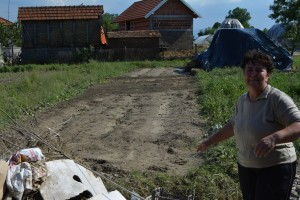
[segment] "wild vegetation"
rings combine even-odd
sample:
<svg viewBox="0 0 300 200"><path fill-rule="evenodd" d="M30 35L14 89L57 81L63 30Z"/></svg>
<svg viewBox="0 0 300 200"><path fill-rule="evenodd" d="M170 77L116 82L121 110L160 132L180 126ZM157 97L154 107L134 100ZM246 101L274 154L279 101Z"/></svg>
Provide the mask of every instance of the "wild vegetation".
<svg viewBox="0 0 300 200"><path fill-rule="evenodd" d="M113 63L103 62L101 63L93 61L78 65L66 65L62 64L44 65L33 65L13 66L1 69L0 78L0 88L1 94L0 103L0 107L2 114L0 116L1 128L5 128L9 123L9 116L15 119L20 119L57 103L71 98L82 93L86 89L94 85L105 82L109 78L121 75L135 69L147 67L172 67L183 66L189 61L185 60L174 60L170 61L117 62ZM241 193L239 189L236 162L236 152L234 140L228 140L210 149L201 155L206 161L199 167L191 170L186 174L179 176L165 173L133 172L125 179L120 178L118 182L127 188L135 188L137 193L143 196L149 195L154 188L163 187L172 194L183 195L195 194L195 199L241 199ZM234 67L233 68L215 69L210 72L200 71L196 75L198 80L199 90L199 108L202 115L206 117L207 122L207 133L204 137L214 132L229 119L236 100L239 95L246 91L243 82L243 76L240 68ZM294 63L294 70L288 73L284 73L279 71L275 71L271 78L271 85L284 91L294 99L298 106L300 106L300 56L295 56ZM298 151L300 148L299 142L295 142ZM116 186L108 184L108 186L113 188ZM191 145L196 146L198 141Z"/></svg>
<svg viewBox="0 0 300 200"><path fill-rule="evenodd" d="M17 22L7 25L3 24L0 23L0 40L3 46L7 46L7 47L12 45L21 46L21 41L22 43L21 36L21 27L19 23Z"/></svg>

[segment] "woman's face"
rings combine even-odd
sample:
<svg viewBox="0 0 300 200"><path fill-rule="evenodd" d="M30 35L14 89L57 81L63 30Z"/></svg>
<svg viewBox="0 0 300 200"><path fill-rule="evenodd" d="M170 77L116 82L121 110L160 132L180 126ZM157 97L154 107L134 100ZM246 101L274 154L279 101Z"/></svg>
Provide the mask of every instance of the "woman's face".
<svg viewBox="0 0 300 200"><path fill-rule="evenodd" d="M268 85L269 75L265 67L256 62L255 63L251 62L248 62L245 67L244 76L245 83L247 86L249 90L260 91L264 90L264 88Z"/></svg>

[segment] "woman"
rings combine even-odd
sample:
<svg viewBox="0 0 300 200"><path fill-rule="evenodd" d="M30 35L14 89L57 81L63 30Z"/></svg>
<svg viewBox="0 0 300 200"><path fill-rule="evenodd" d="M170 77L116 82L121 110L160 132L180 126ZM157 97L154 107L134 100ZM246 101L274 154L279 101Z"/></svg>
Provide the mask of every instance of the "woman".
<svg viewBox="0 0 300 200"><path fill-rule="evenodd" d="M292 141L296 140L300 135L300 112L290 97L284 93L268 84L273 65L272 59L268 55L256 50L252 50L244 55L241 67L244 73L244 81L249 91L238 98L236 109L230 121L219 131L204 141L198 146L197 151L202 152L212 145L234 136L235 138L238 150L238 167L240 183L243 199L248 200L260 200L289 199L290 194L296 170L296 154Z"/></svg>

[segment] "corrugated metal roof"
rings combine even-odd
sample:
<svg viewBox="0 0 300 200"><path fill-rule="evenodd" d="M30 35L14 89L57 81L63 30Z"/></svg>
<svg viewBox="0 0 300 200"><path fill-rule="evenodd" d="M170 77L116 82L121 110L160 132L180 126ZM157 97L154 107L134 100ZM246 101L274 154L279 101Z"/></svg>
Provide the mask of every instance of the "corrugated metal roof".
<svg viewBox="0 0 300 200"><path fill-rule="evenodd" d="M107 34L109 39L110 38L140 38L145 37L143 38L150 37L161 37L161 35L159 31L155 30L141 30L137 31L126 31L108 32Z"/></svg>
<svg viewBox="0 0 300 200"><path fill-rule="evenodd" d="M19 7L18 12L18 20L20 21L35 20L60 20L65 19L63 20L76 19L98 19L103 13L103 6L48 6L46 7Z"/></svg>
<svg viewBox="0 0 300 200"><path fill-rule="evenodd" d="M147 18L149 17L156 12L159 8L165 4L168 0L142 0L134 3L117 17L114 21L115 22L119 22L126 21L134 19L143 18ZM201 17L196 11L195 11L183 0L178 0L182 3L189 9L194 13L194 18Z"/></svg>

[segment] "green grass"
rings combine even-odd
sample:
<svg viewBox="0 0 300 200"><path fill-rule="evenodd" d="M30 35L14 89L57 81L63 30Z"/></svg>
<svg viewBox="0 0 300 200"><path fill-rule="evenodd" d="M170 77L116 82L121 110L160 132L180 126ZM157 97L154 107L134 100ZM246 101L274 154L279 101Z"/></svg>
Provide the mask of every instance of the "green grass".
<svg viewBox="0 0 300 200"><path fill-rule="evenodd" d="M206 72L202 71L198 75L199 95L199 102L203 115L207 116L208 120L208 125L211 126L219 123L224 124L228 119L234 108L235 103L237 99L241 94L245 92L245 87L242 80L243 78L242 72L239 68L235 67L235 68L216 69L210 72Z"/></svg>
<svg viewBox="0 0 300 200"><path fill-rule="evenodd" d="M297 56L293 56L293 68L294 70L298 70L299 72L300 68L300 55L295 55Z"/></svg>

